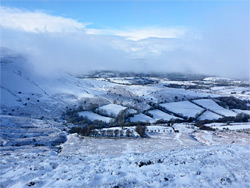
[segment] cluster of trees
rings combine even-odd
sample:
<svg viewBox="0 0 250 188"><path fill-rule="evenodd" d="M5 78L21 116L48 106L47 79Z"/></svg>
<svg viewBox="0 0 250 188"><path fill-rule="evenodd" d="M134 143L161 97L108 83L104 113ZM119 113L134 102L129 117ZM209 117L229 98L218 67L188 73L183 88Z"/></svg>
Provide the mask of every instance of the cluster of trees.
<svg viewBox="0 0 250 188"><path fill-rule="evenodd" d="M90 121L87 117L79 116L79 114L77 114L85 109L81 106L80 106L76 108L69 108L62 114L62 118L67 121L67 122L72 124L77 125L79 125L75 127L85 127L100 128L104 128L109 127L109 124L105 122L98 120ZM85 128L81 131L85 131L86 128Z"/></svg>
<svg viewBox="0 0 250 188"><path fill-rule="evenodd" d="M78 107L73 109L74 108L67 108L67 110L66 111L62 113L62 118L66 120L67 122L78 125L85 124L91 123L90 122L87 118L80 116L79 116L78 112L83 111L83 107L81 106Z"/></svg>
<svg viewBox="0 0 250 188"><path fill-rule="evenodd" d="M148 136L146 134L146 126L144 125L139 125L141 124L137 125L135 130L140 136L144 138L144 137Z"/></svg>
<svg viewBox="0 0 250 188"><path fill-rule="evenodd" d="M138 130L138 134L143 137L146 135L145 132L146 128L144 127L149 123L138 122L140 123L132 123L128 121L129 117L133 116L125 110L121 111L117 117L116 117L109 123L104 122L99 120L91 121L86 117L79 116L79 112L83 111L85 109L81 106L80 106L76 108L68 108L62 115L63 119L64 119L68 122L78 126L73 127L68 131L71 133L76 133L80 135L85 136L95 135L95 133L94 129L98 129L112 127L120 127L124 128L126 126L134 126L139 127L135 130ZM113 130L110 130L110 132L107 132L107 136L109 135L111 136L120 134L120 136L125 136L129 137L133 136L131 130L127 129L125 133L127 135L122 135L123 131L118 133L117 130L113 135ZM95 109L92 110L95 111Z"/></svg>
<svg viewBox="0 0 250 188"><path fill-rule="evenodd" d="M82 136L93 136L97 137L101 136L112 137L119 137L117 136L124 137L132 137L134 136L133 131L129 129L125 129L119 130L118 129L114 130L110 129L111 130L102 130L98 131L95 126L91 125L92 126L76 127L72 127L69 131L69 133L76 133ZM146 131L146 126L142 125L137 125L135 130L141 137L145 137L147 136Z"/></svg>
<svg viewBox="0 0 250 188"><path fill-rule="evenodd" d="M249 110L249 106L248 106L250 103L250 101L244 100L239 99L232 96L228 97L222 97L216 98L219 100L215 101L221 106L225 108L234 109Z"/></svg>
<svg viewBox="0 0 250 188"><path fill-rule="evenodd" d="M208 123L210 123L206 121L208 120L203 120L205 121L197 121L195 124L195 126L199 127L201 131L202 130L213 131L214 131L216 130L212 128L203 124Z"/></svg>
<svg viewBox="0 0 250 188"><path fill-rule="evenodd" d="M124 110L120 112L117 117L116 116L112 122L111 121L111 126L115 127L116 126L122 127L122 129L125 125L126 127L126 121L128 116L128 112L127 114L126 110Z"/></svg>
<svg viewBox="0 0 250 188"><path fill-rule="evenodd" d="M217 120L213 120L212 122L228 123L233 122L248 122L249 118L250 120L250 115L244 114L245 113L241 113L236 116L234 117L226 117L220 118Z"/></svg>
<svg viewBox="0 0 250 188"><path fill-rule="evenodd" d="M69 131L69 133L73 134L71 133L76 133L82 136L89 136L94 129L95 129L94 126L86 126L82 127L72 127Z"/></svg>

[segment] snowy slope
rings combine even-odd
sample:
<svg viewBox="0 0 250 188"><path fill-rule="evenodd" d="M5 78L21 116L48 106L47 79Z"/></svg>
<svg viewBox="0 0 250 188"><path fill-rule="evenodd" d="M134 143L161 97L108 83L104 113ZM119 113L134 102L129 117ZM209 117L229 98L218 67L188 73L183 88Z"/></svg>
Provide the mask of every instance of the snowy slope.
<svg viewBox="0 0 250 188"><path fill-rule="evenodd" d="M159 85L145 86L133 86L135 85L125 87L133 93L134 93L138 96L143 97L145 100L153 102L163 102L168 101L166 102L171 102L175 101L176 96L179 100L183 100L194 99L198 97L205 97L212 96L216 97L218 95L208 94L206 93L189 90L173 88L169 88L161 85L160 83Z"/></svg>
<svg viewBox="0 0 250 188"><path fill-rule="evenodd" d="M156 120L160 120L160 119L164 120L168 120L166 121L173 119L181 119L177 117L166 113L160 110L156 109L157 110L153 110L147 111L151 114L152 114L154 119Z"/></svg>
<svg viewBox="0 0 250 188"><path fill-rule="evenodd" d="M140 113L141 114L137 114L130 118L130 121L133 122L150 122L151 123L155 121L154 119L144 114Z"/></svg>
<svg viewBox="0 0 250 188"><path fill-rule="evenodd" d="M83 112L79 112L79 116L86 117L90 120L92 121L99 120L107 123L111 121L112 118L107 117L103 116L100 115L93 112L85 111L81 111Z"/></svg>
<svg viewBox="0 0 250 188"><path fill-rule="evenodd" d="M120 105L114 104L109 104L98 108L98 112L99 110L100 112L105 114L106 115L113 117L117 117L118 115L121 111L126 109L127 108Z"/></svg>
<svg viewBox="0 0 250 188"><path fill-rule="evenodd" d="M108 82L89 79L80 79L68 74L56 72L54 75L46 76L38 74L32 70L32 68L23 59L15 58L15 56L10 56L1 61L1 81L0 85L1 109L1 113L25 116L30 116L35 118L39 118L42 116L52 118L60 116L67 106L79 105L80 100L88 98L97 99L106 92L106 88L114 86L113 84Z"/></svg>
<svg viewBox="0 0 250 188"><path fill-rule="evenodd" d="M61 123L58 123L52 120L41 120L22 117L10 116L0 115L0 124L1 122L0 129L0 148L4 146L53 146L58 145L66 141L66 133L61 131L65 128Z"/></svg>
<svg viewBox="0 0 250 188"><path fill-rule="evenodd" d="M202 120L212 120L221 118L223 117L219 115L209 111L206 111L197 119Z"/></svg>
<svg viewBox="0 0 250 188"><path fill-rule="evenodd" d="M161 106L170 111L183 116L190 117L195 117L203 111L204 109L188 101L182 101L180 102L166 103L160 104Z"/></svg>
<svg viewBox="0 0 250 188"><path fill-rule="evenodd" d="M192 101L202 106L207 109L211 110L219 114L226 116L234 116L238 115L234 112L230 110L224 108L220 106L211 99L198 99L200 100L196 100Z"/></svg>

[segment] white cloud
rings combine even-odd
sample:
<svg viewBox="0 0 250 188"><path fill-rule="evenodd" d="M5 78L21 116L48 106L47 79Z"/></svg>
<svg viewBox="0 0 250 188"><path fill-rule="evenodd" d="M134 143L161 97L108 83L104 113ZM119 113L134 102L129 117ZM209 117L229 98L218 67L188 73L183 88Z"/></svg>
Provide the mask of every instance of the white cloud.
<svg viewBox="0 0 250 188"><path fill-rule="evenodd" d="M146 54L157 55L161 54L165 50L169 51L174 49L177 46L171 42L167 42L153 39L175 39L184 37L187 31L187 28L181 27L164 28L156 27L150 27L137 29L135 28L131 28L122 30L116 29L98 29L90 28L91 24L87 23L80 23L73 19L50 15L42 12L34 11L34 12L12 8L0 7L1 15L1 19L0 26L4 28L13 29L18 31L22 31L34 33L54 33L65 32L82 34L86 34L92 39L98 36L103 36L109 39L109 46L111 46L115 49L121 50L127 53L133 58L142 58Z"/></svg>
<svg viewBox="0 0 250 188"><path fill-rule="evenodd" d="M104 35L119 36L127 38L125 39L136 41L149 38L181 38L186 33L187 29L183 27L174 28L174 27L170 28L150 27L138 29L136 28L131 28L122 30L108 29L99 29L89 28L85 27L90 23L81 23L73 19L50 15L42 12L37 11L33 12L12 8L0 7L1 16L1 20L0 25L1 26L13 29L22 30L29 32L72 32L81 31L87 34L98 35Z"/></svg>
<svg viewBox="0 0 250 188"><path fill-rule="evenodd" d="M121 30L101 30L91 29L87 30L88 35L89 34L93 34L112 35L124 37L129 40L137 41L140 40L150 38L182 38L185 34L187 30L187 28L182 27L170 28L150 27L146 27L148 28L144 28L138 29L134 28Z"/></svg>
<svg viewBox="0 0 250 188"><path fill-rule="evenodd" d="M19 30L23 30L29 32L73 32L81 30L85 28L85 24L78 22L75 20L69 18L65 18L57 16L52 16L48 14L41 12L37 12L25 11L18 9L8 8L4 7L0 7L1 16L0 21L0 26L13 29Z"/></svg>

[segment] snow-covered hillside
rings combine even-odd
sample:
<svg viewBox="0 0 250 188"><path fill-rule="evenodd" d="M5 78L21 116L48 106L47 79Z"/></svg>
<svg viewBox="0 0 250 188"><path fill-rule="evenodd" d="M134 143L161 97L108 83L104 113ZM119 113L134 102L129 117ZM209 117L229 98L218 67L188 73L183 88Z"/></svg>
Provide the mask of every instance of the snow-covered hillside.
<svg viewBox="0 0 250 188"><path fill-rule="evenodd" d="M11 149L11 146L17 147L18 146L54 146L59 145L67 140L66 136L65 127L60 123L56 122L52 120L41 120L23 117L0 115L0 120L1 125L0 130L1 130L0 135L0 147L6 146L5 148Z"/></svg>
<svg viewBox="0 0 250 188"><path fill-rule="evenodd" d="M37 118L43 117L54 118L59 117L66 108L80 105L97 104L100 110L106 111L108 116L112 114L115 116L122 110L129 106L134 109L139 110L139 112L147 110L151 108L150 103L165 103L161 105L168 108L169 111L189 117L194 117L203 110L186 100L207 97L216 97L221 96L207 91L206 89L190 90L179 88L174 88L166 87L160 83L160 78L154 78L158 83L147 85L125 85L111 82L107 79L91 78L78 78L72 75L60 72L55 72L55 74L47 76L38 74L34 72L31 66L22 58L14 54L7 54L6 57L1 59L1 113L6 115L10 114L18 116L25 116ZM233 112L226 109L218 109L215 102L212 104L199 104L211 108L213 104L213 110L217 111L223 115L237 115ZM247 95L246 88L243 95ZM195 100L198 102L203 100ZM192 86L194 83L190 83Z"/></svg>
<svg viewBox="0 0 250 188"><path fill-rule="evenodd" d="M211 79L188 81L168 80L171 78L134 76L115 77L112 73L102 73L92 76L77 76L62 72L56 72L52 75L38 74L23 56L10 52L1 55L0 110L0 187L127 187L249 187L250 181L250 154L249 123L213 123L218 119L224 116L235 116L239 113L245 122L248 117L250 104L249 99L250 95L249 90L243 83L226 80L228 86L215 87L216 84L222 84L220 79ZM74 127L80 132L91 127L90 136L80 136L71 132ZM206 128L216 128L216 131L209 131L195 124L206 119L210 121ZM220 97L225 97L223 108L213 101L220 101ZM232 95L241 102L241 106L235 104L235 100L227 97ZM138 133L145 128L145 138ZM143 127L139 122L148 123L147 127Z"/></svg>
<svg viewBox="0 0 250 188"><path fill-rule="evenodd" d="M165 103L160 105L170 111L180 115L184 117L195 117L199 115L204 109L188 101L180 101L182 102Z"/></svg>
<svg viewBox="0 0 250 188"><path fill-rule="evenodd" d="M1 111L5 114L24 115L34 117L40 117L42 116L51 118L60 116L67 106L79 105L79 102L87 98L98 100L98 96L102 95L105 91L105 87L112 87L113 83L88 79L83 80L65 73L55 73L55 75L44 76L44 75L35 74L26 62L19 62L19 59L12 57L8 57L9 62L1 61Z"/></svg>
<svg viewBox="0 0 250 188"><path fill-rule="evenodd" d="M194 100L193 102L197 103L197 104L202 106L203 107L212 111L213 112L217 113L218 115L229 116L234 116L238 115L234 112L230 110L224 108L220 106L212 100L210 99L202 99L198 100Z"/></svg>

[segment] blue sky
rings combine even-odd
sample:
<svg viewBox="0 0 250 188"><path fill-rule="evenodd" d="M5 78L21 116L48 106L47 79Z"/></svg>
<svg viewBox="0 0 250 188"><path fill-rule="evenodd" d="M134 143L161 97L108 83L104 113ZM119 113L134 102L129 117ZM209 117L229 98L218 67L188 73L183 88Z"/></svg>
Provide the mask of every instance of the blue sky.
<svg viewBox="0 0 250 188"><path fill-rule="evenodd" d="M201 27L206 26L209 16L222 17L224 12L230 9L231 14L237 14L249 11L249 1L203 1L171 1L147 2L124 1L118 2L110 1L106 2L98 1L91 2L87 1L57 1L53 2L49 1L2 1L3 6L20 8L32 11L39 10L46 12L53 15L66 17L75 19L81 22L87 22L92 23L91 28L113 28L120 29L126 27L145 27L152 26L163 27L182 26Z"/></svg>

